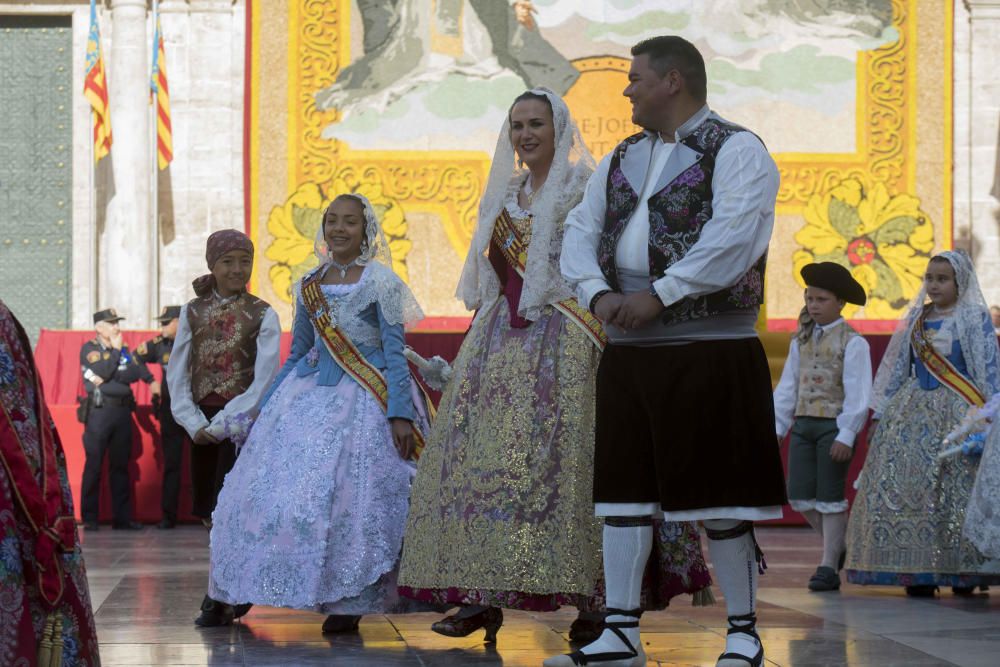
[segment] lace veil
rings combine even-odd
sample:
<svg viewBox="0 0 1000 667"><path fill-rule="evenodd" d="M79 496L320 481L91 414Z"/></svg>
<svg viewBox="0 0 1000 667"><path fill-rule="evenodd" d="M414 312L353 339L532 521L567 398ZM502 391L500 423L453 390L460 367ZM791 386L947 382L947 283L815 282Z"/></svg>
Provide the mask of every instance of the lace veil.
<svg viewBox="0 0 1000 667"><path fill-rule="evenodd" d="M362 252L356 263L366 266L364 275L356 288L340 302L337 313L345 328L350 328L348 322L371 304L377 302L380 306L384 317L390 325L409 324L423 319L423 312L408 286L393 272L391 251L374 208L367 198L357 193L347 193L346 196L356 199L363 206L365 222L365 238L362 244ZM319 266L307 273L302 280L306 281L318 273L325 271L332 260L324 236L324 226L321 222L314 243L314 253L319 259ZM301 281L295 285L296 307L301 307Z"/></svg>
<svg viewBox="0 0 1000 667"><path fill-rule="evenodd" d="M954 269L958 290L958 298L954 314L954 318L967 368L976 386L988 396L1000 390L1000 370L998 366L998 348L987 304L981 290L970 257L963 251L945 251L934 257L946 259ZM910 344L912 329L927 306L926 287L922 286L919 292L911 303L908 313L898 324L883 357L874 381L871 407L877 415L881 415L889 401L907 379L910 371Z"/></svg>
<svg viewBox="0 0 1000 667"><path fill-rule="evenodd" d="M544 306L572 297L574 293L562 277L559 265L565 218L571 209L581 200L586 183L596 166L565 103L558 95L545 88L534 88L530 92L547 97L552 107L555 137L555 151L551 168L545 183L536 196L532 205L532 233L527 255L524 284L518 314L530 320L538 320ZM480 202L477 225L461 276L456 294L470 310L482 309L492 304L500 293L499 279L486 255L493 232L495 220L503 208L509 192L518 188L528 176L528 169L518 166L510 136L511 128L508 113L499 135L485 191Z"/></svg>

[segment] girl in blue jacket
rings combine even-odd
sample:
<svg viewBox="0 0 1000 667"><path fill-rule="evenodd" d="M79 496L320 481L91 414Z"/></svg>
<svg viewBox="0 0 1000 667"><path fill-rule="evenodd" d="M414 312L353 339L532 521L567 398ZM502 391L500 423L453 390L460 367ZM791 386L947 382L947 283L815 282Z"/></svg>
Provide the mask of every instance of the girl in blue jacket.
<svg viewBox="0 0 1000 667"><path fill-rule="evenodd" d="M424 405L404 357L404 324L421 319L423 314L409 289L392 270L388 246L369 201L358 194L337 196L325 212L315 248L321 264L295 285L296 309L291 353L270 389L233 470L226 478L212 521L210 595L229 604L250 603L315 611L327 615L323 632L354 631L363 613L399 613L415 606L396 594L396 572L408 510L414 455L428 427Z"/></svg>

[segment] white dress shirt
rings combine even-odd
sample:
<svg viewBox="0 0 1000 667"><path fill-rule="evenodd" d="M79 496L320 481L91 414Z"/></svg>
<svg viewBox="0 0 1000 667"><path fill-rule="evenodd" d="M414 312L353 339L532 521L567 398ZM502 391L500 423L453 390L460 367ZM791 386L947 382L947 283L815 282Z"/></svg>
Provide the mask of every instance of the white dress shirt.
<svg viewBox="0 0 1000 667"><path fill-rule="evenodd" d="M225 419L249 412L257 407L276 376L279 369L281 331L279 318L272 308L268 308L263 317L257 339L257 349L253 381L246 391L231 400L209 421L193 399L190 368L192 333L187 317L187 304L181 310L176 336L167 373L167 380L171 401L171 410L175 419L187 432L192 439L199 430L205 428L207 433L218 440L225 439Z"/></svg>
<svg viewBox="0 0 1000 667"><path fill-rule="evenodd" d="M668 268L652 283L662 302L668 306L684 298L703 296L734 285L767 250L773 226L775 202L779 183L777 167L760 140L749 131L733 134L719 150L712 178L713 198L713 216L705 223L698 240L682 258ZM606 215L606 190L612 153L607 154L588 181L582 201L568 214L560 264L563 275L577 290L579 304L588 307L594 295L601 291L610 289L598 263L597 251ZM616 251L616 257L648 257L648 209L644 203L633 215L645 210L646 235L628 234L628 249L623 249L624 234ZM711 113L706 105L676 131L675 139L679 142L694 131ZM645 183L655 183L657 179L646 176ZM662 143L651 133L647 140ZM633 267L649 272L647 260L643 267Z"/></svg>
<svg viewBox="0 0 1000 667"><path fill-rule="evenodd" d="M647 170L637 206L629 220L619 240L616 250L616 263L619 268L635 272L649 274L649 231L650 227L648 201L655 194L654 190L657 183L657 177L663 170L676 144L671 142L662 141L658 135L654 135L649 138L653 145Z"/></svg>
<svg viewBox="0 0 1000 667"><path fill-rule="evenodd" d="M872 388L872 372L869 345L861 335L851 338L845 349L842 378L844 393L843 407L836 419L838 430L836 441L852 447L858 433L864 425L867 418ZM779 383L774 392L774 402L776 421L775 429L777 436L783 438L788 432L794 420L798 394L800 354L797 339L793 337ZM842 317L826 325L816 324L813 333L815 337L845 322Z"/></svg>

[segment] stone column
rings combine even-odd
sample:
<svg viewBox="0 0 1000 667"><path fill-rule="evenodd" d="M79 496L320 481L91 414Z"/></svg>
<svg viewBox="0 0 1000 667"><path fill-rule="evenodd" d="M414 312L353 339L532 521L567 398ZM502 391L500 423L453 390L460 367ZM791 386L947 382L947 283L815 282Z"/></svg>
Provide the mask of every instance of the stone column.
<svg viewBox="0 0 1000 667"><path fill-rule="evenodd" d="M152 166L150 146L149 91L148 85L150 40L147 36L147 8L145 0L112 0L112 36L109 69L109 86L113 143L111 156L113 171L113 194L108 204L102 242L103 248L100 307L115 307L127 318L127 328L149 328L152 322L154 280L152 274L154 242L150 217L150 182Z"/></svg>
<svg viewBox="0 0 1000 667"><path fill-rule="evenodd" d="M996 70L1000 57L1000 0L964 0L969 18L968 82L956 81L956 91L963 91L969 101L967 140L968 179L963 192L956 186L956 199L964 199L967 205L972 251L979 279L989 304L1000 304L1000 201L991 193L998 168L998 124L1000 120L1000 81ZM956 207L956 212L966 207Z"/></svg>
<svg viewBox="0 0 1000 667"><path fill-rule="evenodd" d="M243 41L243 0L169 0L161 3L161 18L167 46L174 142L174 161L170 166L169 182L159 179L159 195L161 232L160 261L160 303L184 303L192 297L191 279L206 271L204 259L205 241L210 232L225 228L243 229L242 145Z"/></svg>

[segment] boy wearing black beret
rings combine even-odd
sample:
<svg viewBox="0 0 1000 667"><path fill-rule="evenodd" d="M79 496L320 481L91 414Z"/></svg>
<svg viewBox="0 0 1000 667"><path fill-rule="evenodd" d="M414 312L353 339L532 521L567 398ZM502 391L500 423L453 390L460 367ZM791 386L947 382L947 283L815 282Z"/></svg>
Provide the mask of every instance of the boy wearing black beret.
<svg viewBox="0 0 1000 667"><path fill-rule="evenodd" d="M867 419L872 383L871 363L868 343L840 315L847 302L863 306L867 300L864 289L843 266L832 262L812 263L801 269L806 286L804 306L774 398L777 436L780 444L791 427L788 475L788 496L792 508L801 513L813 528L823 536L823 558L807 587L814 591L838 590L840 586L839 571L843 564L848 504L845 495L845 486L855 438Z"/></svg>

